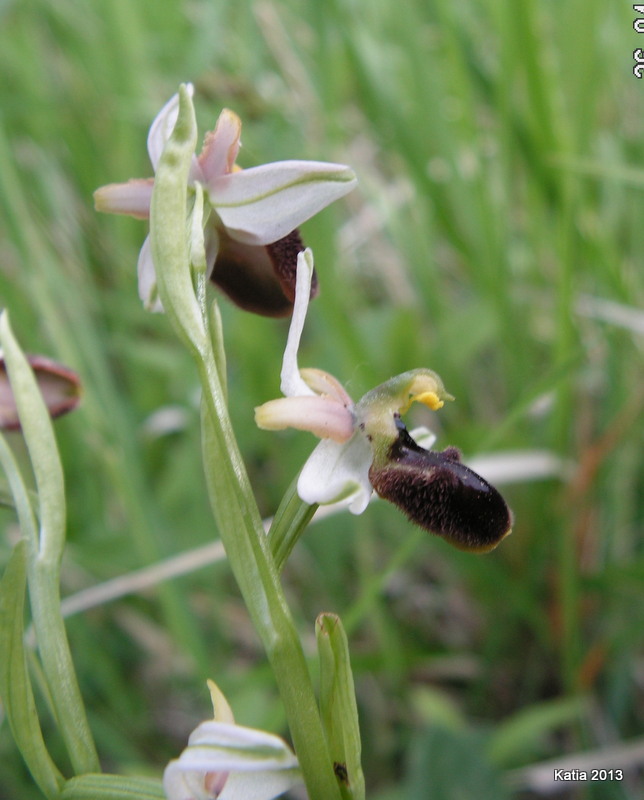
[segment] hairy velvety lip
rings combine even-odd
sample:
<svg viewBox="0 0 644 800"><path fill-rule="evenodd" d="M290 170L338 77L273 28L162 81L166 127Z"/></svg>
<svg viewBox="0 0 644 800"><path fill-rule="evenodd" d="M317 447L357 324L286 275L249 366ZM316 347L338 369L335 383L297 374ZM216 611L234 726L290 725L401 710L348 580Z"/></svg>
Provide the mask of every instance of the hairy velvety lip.
<svg viewBox="0 0 644 800"><path fill-rule="evenodd" d="M219 249L210 279L240 308L261 315L275 317L288 316L292 311L295 294L297 255L306 248L296 228L282 239L262 247L243 244L220 232L219 239ZM313 272L310 299L314 298L318 292L317 276Z"/></svg>
<svg viewBox="0 0 644 800"><path fill-rule="evenodd" d="M378 469L373 467L368 471L371 482L378 495L398 506L412 521L421 527L450 541L453 545L462 549L486 552L497 546L511 531L512 515L500 493L479 475L461 462L458 449L450 446L441 452L425 450L412 439L400 419L395 421L400 435L390 447L388 464Z"/></svg>

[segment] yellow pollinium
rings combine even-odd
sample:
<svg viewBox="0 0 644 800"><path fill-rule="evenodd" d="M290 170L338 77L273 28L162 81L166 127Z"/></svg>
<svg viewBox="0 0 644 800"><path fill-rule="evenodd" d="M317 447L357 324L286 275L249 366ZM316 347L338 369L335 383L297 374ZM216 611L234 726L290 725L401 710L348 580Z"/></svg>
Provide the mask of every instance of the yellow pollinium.
<svg viewBox="0 0 644 800"><path fill-rule="evenodd" d="M404 406L400 409L400 414L405 414L414 402L422 403L432 410L436 411L444 405L444 399L453 399L451 395L447 394L444 390L442 386L432 375L424 374L417 374L409 387L409 396L407 401Z"/></svg>
<svg viewBox="0 0 644 800"><path fill-rule="evenodd" d="M435 411L439 409L444 405L444 401L440 399L436 393L432 391L428 391L418 394L412 395L405 409L406 412L413 402L418 402L423 404Z"/></svg>

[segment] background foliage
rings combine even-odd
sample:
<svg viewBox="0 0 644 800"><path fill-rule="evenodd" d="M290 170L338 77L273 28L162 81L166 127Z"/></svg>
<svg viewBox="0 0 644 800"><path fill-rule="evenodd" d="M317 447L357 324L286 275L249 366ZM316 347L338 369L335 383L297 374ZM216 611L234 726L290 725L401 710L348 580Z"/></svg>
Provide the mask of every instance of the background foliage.
<svg viewBox="0 0 644 800"><path fill-rule="evenodd" d="M215 539L201 475L195 376L163 317L143 313L136 292L134 271L144 223L95 215L90 194L100 184L151 174L144 141L151 118L182 81L195 81L200 131L211 128L221 107L231 107L244 119L242 166L285 158L310 158L350 163L360 176L360 189L302 228L314 251L323 289L309 319L301 362L336 373L355 397L394 374L422 365L436 369L458 401L434 416L416 417L467 454L545 447L566 461L568 477L506 487L516 518L514 536L485 558L464 554L413 530L396 510L378 502L362 517L336 516L312 526L287 566L285 578L303 634L313 642L313 621L321 610L337 611L348 625L364 734L364 769L372 798L532 797L529 764L611 746L629 762L644 722L642 380L644 201L641 84L632 76L632 53L644 40L632 30L632 5L594 0L421 0L233 1L3 0L0 7L0 296L25 349L60 359L80 371L86 388L83 409L57 424L68 484L69 536L63 587L65 595ZM224 562L69 619L72 647L104 766L112 771L157 775L208 711L205 677L217 679L242 723L284 731L272 680ZM252 422L252 407L277 395L279 363L288 324L250 317L223 302L234 420L265 515L269 515L314 443L306 434L258 432ZM0 797L36 798L4 724L0 730ZM623 782L564 787L558 797L636 798L642 795L642 775L632 766ZM3 513L0 558L6 562L15 533L12 515ZM164 407L181 423L161 435L152 423Z"/></svg>

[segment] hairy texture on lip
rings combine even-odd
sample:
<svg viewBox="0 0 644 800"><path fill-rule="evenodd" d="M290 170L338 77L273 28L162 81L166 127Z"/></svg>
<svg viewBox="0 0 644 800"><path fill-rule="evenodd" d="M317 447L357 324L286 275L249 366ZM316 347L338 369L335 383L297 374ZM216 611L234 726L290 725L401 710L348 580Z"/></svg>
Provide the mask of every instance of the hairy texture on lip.
<svg viewBox="0 0 644 800"><path fill-rule="evenodd" d="M297 270L297 258L299 253L306 248L302 240L298 229L295 229L284 237L271 244L265 246L273 263L274 271L285 295L292 305L295 299L295 294ZM312 274L310 300L318 295L318 283L315 269Z"/></svg>
<svg viewBox="0 0 644 800"><path fill-rule="evenodd" d="M501 495L494 487L461 462L459 452L454 446L439 452L424 450L415 443L402 424L398 422L399 436L390 448L388 462L380 467L371 466L369 478L378 495L396 505L417 525L444 538L460 549L486 552L494 548L511 531L512 515Z"/></svg>
<svg viewBox="0 0 644 800"><path fill-rule="evenodd" d="M287 316L291 314L294 302L298 253L305 249L297 228L283 238L269 245L250 245L239 242L225 235L220 234L220 248L211 278L216 285L238 306L248 311L271 317ZM311 298L315 297L318 291L317 278L314 271L311 289Z"/></svg>

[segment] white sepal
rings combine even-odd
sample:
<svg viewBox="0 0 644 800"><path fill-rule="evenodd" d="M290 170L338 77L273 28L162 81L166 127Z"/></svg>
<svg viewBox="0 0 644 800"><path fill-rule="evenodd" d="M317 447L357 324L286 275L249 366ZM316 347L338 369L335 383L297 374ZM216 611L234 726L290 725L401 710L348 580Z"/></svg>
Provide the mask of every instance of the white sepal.
<svg viewBox="0 0 644 800"><path fill-rule="evenodd" d="M141 248L138 259L137 271L139 296L143 303L146 310L154 312L163 312L163 307L158 295L156 273L153 261L149 234L145 240Z"/></svg>
<svg viewBox="0 0 644 800"><path fill-rule="evenodd" d="M318 444L305 464L298 479L298 493L302 500L310 504L328 504L344 500L353 514L361 514L369 503L372 493L372 488L369 478L369 471L373 456L369 443L361 433L357 431L347 443L339 443L327 438Z"/></svg>
<svg viewBox="0 0 644 800"><path fill-rule="evenodd" d="M213 721L207 721L199 725L190 736L188 745L179 758L168 763L164 775L164 787L168 800L271 800L302 781L297 758L281 738L266 732L233 724Z"/></svg>
<svg viewBox="0 0 644 800"><path fill-rule="evenodd" d="M165 145L170 137L178 119L179 105L179 94L175 93L170 99L162 108L153 121L149 130L147 142L147 147L150 160L155 172ZM187 83L186 88L191 99L195 90L192 83Z"/></svg>
<svg viewBox="0 0 644 800"><path fill-rule="evenodd" d="M284 237L329 204L343 196L355 187L357 180L353 171L345 165L322 162L293 160L270 163L217 177L206 184L211 202L228 232L233 238L249 244L260 245L272 243Z"/></svg>

